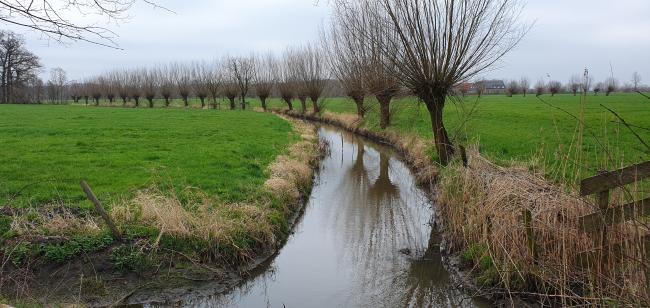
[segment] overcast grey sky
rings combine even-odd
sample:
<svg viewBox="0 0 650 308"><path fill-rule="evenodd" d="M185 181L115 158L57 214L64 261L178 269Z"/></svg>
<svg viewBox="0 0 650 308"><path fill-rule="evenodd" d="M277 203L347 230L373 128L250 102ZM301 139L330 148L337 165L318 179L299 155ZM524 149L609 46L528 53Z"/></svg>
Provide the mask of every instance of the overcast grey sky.
<svg viewBox="0 0 650 308"><path fill-rule="evenodd" d="M71 79L79 79L112 69L146 66L175 61L211 60L226 54L236 54L267 50L282 51L286 46L316 39L319 26L328 21L329 9L325 3L316 6L315 0L203 0L181 1L162 0L157 2L175 12L174 14L143 4L137 4L129 13L132 17L125 23L107 26L121 36L116 40L123 50L116 50L81 42L64 45L42 39L39 34L4 24L2 28L8 28L24 34L29 48L41 57L46 68L42 77L47 78L49 69L57 66L65 69ZM638 71L644 78L644 84L650 82L650 0L528 0L521 20L536 23L517 49L507 56L497 69L486 73L484 77L509 79L527 76L533 83L539 79L568 80L572 74L581 74L586 67L598 81L610 76L610 64L614 74L622 83L629 82L634 71Z"/></svg>

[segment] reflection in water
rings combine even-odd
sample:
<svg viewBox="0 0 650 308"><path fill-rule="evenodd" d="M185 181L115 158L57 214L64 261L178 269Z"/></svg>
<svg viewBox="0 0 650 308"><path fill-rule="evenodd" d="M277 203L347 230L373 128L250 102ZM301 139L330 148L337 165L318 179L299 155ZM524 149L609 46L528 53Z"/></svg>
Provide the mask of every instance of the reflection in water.
<svg viewBox="0 0 650 308"><path fill-rule="evenodd" d="M321 169L304 216L287 243L261 274L225 295L187 298L176 304L198 306L243 307L424 307L436 306L471 307L479 305L451 286L448 273L444 270L436 239L431 236L432 206L422 191L418 189L412 175L406 166L394 157L391 151L380 146L365 143L353 135L336 130L321 128L320 137L329 140L332 154L321 162Z"/></svg>

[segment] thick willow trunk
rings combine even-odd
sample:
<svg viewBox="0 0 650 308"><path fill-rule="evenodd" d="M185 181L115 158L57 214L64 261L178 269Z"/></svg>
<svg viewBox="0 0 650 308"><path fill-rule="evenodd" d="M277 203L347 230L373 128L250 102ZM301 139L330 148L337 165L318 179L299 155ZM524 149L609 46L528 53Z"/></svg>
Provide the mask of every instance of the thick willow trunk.
<svg viewBox="0 0 650 308"><path fill-rule="evenodd" d="M445 95L438 95L433 97L423 98L430 115L434 139L440 162L444 165L447 164L453 155L454 151L453 145L450 140L443 121L443 112L445 101Z"/></svg>
<svg viewBox="0 0 650 308"><path fill-rule="evenodd" d="M320 108L318 104L318 97L314 96L313 96L309 99L311 99L313 106L313 110L316 114L320 113Z"/></svg>
<svg viewBox="0 0 650 308"><path fill-rule="evenodd" d="M364 97L365 96L356 96L352 98L356 105L357 109L357 113L360 118L364 118L365 116Z"/></svg>
<svg viewBox="0 0 650 308"><path fill-rule="evenodd" d="M378 95L377 97L380 107L380 127L383 129L387 128L390 124L390 104L392 97L388 95Z"/></svg>
<svg viewBox="0 0 650 308"><path fill-rule="evenodd" d="M236 97L229 97L230 104L230 108L231 110L235 110L236 109L235 98Z"/></svg>
<svg viewBox="0 0 650 308"><path fill-rule="evenodd" d="M264 111L267 111L267 107L266 103L267 97L265 96L260 96L261 105Z"/></svg>

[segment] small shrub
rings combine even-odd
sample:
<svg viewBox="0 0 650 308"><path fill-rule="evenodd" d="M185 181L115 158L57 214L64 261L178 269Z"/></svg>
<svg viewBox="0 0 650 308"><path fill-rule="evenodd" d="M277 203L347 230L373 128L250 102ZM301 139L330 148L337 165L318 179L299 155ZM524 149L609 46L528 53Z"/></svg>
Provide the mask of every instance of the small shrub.
<svg viewBox="0 0 650 308"><path fill-rule="evenodd" d="M128 271L140 273L145 271L151 268L153 263L151 259L145 254L137 248L130 246L122 246L113 250L111 254L111 261L115 266L117 270L122 271Z"/></svg>

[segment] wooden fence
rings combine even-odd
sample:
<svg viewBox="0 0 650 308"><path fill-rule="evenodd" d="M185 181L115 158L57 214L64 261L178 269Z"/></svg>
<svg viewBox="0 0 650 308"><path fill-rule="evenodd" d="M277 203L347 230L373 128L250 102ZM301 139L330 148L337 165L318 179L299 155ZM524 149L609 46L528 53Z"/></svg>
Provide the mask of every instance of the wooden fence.
<svg viewBox="0 0 650 308"><path fill-rule="evenodd" d="M598 207L598 211L579 218L579 227L580 231L592 234L596 244L594 250L581 253L578 257L578 264L588 266L596 257L604 258L620 256L623 252L625 241L617 243L608 243L608 227L643 217L650 216L650 198L621 205L610 206L610 190L637 182L650 177L650 161L609 172L602 172L598 175L581 181L580 190L581 197L595 194ZM650 236L644 235L641 241L641 250L646 260L650 255Z"/></svg>

